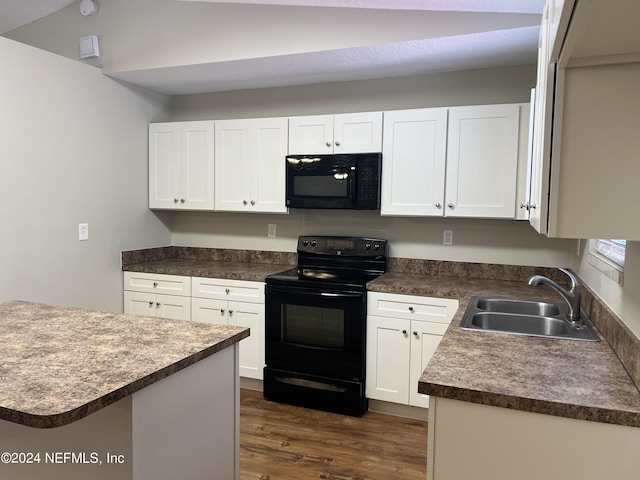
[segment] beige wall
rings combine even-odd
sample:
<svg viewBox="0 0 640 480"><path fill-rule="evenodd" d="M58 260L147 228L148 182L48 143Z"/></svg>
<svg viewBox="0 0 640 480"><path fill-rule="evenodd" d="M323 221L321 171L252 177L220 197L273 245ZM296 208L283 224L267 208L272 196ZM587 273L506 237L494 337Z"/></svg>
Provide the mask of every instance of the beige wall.
<svg viewBox="0 0 640 480"><path fill-rule="evenodd" d="M122 310L122 275L120 269L121 250L169 244L171 240L168 227L147 209L147 142L148 122L166 119L170 101L169 97L118 83L102 75L98 69L0 37L0 91L3 99L0 114L0 191L4 200L0 203L0 302L16 299L117 311ZM78 225L81 221L89 223L89 241L78 242Z"/></svg>

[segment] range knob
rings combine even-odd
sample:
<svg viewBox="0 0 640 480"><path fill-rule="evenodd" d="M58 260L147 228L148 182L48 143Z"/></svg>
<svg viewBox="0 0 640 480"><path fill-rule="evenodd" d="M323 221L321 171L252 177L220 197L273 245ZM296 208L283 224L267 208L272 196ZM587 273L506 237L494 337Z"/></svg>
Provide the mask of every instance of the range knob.
<svg viewBox="0 0 640 480"><path fill-rule="evenodd" d="M312 240L311 242L311 246L314 247L318 244L317 243L316 240Z"/></svg>
<svg viewBox="0 0 640 480"><path fill-rule="evenodd" d="M373 245L375 246L373 247L375 251L379 251L381 246L379 245L381 244L377 243Z"/></svg>
<svg viewBox="0 0 640 480"><path fill-rule="evenodd" d="M308 240L303 240L302 244L304 245L302 246L308 246L309 243Z"/></svg>
<svg viewBox="0 0 640 480"><path fill-rule="evenodd" d="M370 242L366 242L368 243L365 243L365 250L370 250L372 245Z"/></svg>

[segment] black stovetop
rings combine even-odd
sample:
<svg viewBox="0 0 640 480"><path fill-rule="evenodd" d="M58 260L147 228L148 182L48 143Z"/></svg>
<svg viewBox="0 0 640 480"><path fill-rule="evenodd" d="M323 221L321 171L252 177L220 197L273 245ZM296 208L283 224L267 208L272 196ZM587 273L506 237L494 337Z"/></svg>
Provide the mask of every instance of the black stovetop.
<svg viewBox="0 0 640 480"><path fill-rule="evenodd" d="M385 273L387 261L387 241L380 239L353 237L301 236L298 240L298 266L288 271L268 276L266 280L266 284L277 285L286 285L315 288L326 286L336 287L341 286L353 286L363 289L366 283Z"/></svg>

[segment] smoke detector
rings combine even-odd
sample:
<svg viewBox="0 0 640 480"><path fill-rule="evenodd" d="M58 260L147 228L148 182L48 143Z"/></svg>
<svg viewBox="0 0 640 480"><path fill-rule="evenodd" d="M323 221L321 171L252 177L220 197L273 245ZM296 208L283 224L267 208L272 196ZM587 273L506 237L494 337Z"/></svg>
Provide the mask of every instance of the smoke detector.
<svg viewBox="0 0 640 480"><path fill-rule="evenodd" d="M88 17L93 15L96 11L96 6L94 1L92 0L82 0L80 6L80 11L83 16Z"/></svg>

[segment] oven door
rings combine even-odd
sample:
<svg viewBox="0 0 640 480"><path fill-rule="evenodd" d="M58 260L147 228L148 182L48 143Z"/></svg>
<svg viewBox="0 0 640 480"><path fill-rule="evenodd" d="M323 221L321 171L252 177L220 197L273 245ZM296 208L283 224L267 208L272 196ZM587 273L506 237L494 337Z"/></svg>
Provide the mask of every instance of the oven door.
<svg viewBox="0 0 640 480"><path fill-rule="evenodd" d="M266 315L266 342L265 347L266 363L268 367L296 372L348 379L364 379L365 363L365 320L366 310L365 295L363 291L341 291L337 290L267 285L265 301Z"/></svg>
<svg viewBox="0 0 640 480"><path fill-rule="evenodd" d="M308 208L351 209L355 207L356 161L352 155L313 156L291 155L286 157L286 206L294 208Z"/></svg>

